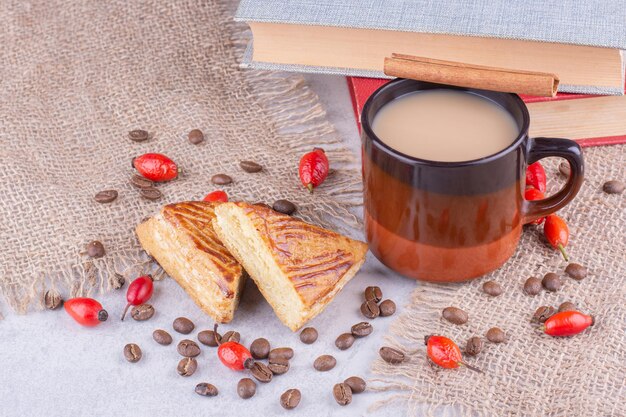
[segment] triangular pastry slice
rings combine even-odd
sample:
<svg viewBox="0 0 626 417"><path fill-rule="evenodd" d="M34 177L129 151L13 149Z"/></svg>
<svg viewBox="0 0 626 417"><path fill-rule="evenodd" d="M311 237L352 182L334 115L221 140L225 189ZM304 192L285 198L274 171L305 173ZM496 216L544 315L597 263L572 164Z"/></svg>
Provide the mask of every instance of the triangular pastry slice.
<svg viewBox="0 0 626 417"><path fill-rule="evenodd" d="M137 226L136 232L142 246L181 287L188 293L198 306L218 322L226 323L231 321L239 301L240 295L245 279L245 273L242 267L222 244L213 230L212 221L215 217L214 208L221 203L207 202L182 202L165 206L158 214Z"/></svg>
<svg viewBox="0 0 626 417"><path fill-rule="evenodd" d="M364 261L367 250L366 244L277 212L264 206L241 203L225 203L215 208L216 217L213 223L214 229L221 241L243 266L254 281L281 321L292 330L296 331L312 318L319 314L359 269Z"/></svg>

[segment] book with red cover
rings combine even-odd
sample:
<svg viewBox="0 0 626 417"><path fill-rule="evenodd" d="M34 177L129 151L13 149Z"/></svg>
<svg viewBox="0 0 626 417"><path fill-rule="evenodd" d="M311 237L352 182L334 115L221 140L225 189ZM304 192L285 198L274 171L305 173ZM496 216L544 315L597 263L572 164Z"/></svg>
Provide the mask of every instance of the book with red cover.
<svg viewBox="0 0 626 417"><path fill-rule="evenodd" d="M348 84L359 132L361 128L360 115L365 103L372 93L381 86L391 80L385 79L354 77L347 77ZM626 143L626 134L615 136L598 137L579 139L575 140L583 147L609 145ZM565 100L582 99L596 97L600 97L596 95L559 93L554 97L541 97L521 95L521 97L525 103L532 103L546 101Z"/></svg>

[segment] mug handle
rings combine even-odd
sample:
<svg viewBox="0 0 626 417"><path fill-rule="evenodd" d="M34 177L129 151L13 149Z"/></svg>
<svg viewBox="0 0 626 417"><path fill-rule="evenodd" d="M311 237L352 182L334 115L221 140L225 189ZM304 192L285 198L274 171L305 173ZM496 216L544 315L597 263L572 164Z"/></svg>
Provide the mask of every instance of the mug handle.
<svg viewBox="0 0 626 417"><path fill-rule="evenodd" d="M563 188L555 194L544 199L531 201L525 200L522 206L522 212L523 224L527 224L535 220L553 213L559 210L567 204L576 196L582 185L584 177L584 162L581 148L577 143L572 140L559 138L549 138L540 137L529 139L527 150L527 162L529 165L545 157L561 157L565 159L569 162L571 172L567 182Z"/></svg>

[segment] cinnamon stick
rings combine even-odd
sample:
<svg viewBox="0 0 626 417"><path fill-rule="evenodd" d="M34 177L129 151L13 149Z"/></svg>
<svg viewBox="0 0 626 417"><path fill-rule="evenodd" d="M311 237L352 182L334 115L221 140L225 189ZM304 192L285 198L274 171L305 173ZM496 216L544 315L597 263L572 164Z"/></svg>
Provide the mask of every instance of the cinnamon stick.
<svg viewBox="0 0 626 417"><path fill-rule="evenodd" d="M556 95L559 82L558 75L547 73L491 67L419 57L409 55L393 53L391 58L385 58L384 67L384 74L391 76L465 87L538 96L552 97Z"/></svg>

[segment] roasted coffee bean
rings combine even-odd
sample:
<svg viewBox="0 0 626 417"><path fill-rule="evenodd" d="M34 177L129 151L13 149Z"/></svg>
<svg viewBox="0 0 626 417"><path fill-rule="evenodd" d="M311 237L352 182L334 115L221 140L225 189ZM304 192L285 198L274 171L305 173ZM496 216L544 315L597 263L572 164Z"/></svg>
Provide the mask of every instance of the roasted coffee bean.
<svg viewBox="0 0 626 417"><path fill-rule="evenodd" d="M491 328L487 331L486 336L487 340L488 340L493 343L502 343L505 341L506 337L504 331L497 327L492 327L494 328Z"/></svg>
<svg viewBox="0 0 626 417"><path fill-rule="evenodd" d="M190 357L183 357L179 362L177 367L177 371L179 375L187 377L193 375L197 368L197 359Z"/></svg>
<svg viewBox="0 0 626 417"><path fill-rule="evenodd" d="M131 309L131 316L134 320L139 321L144 321L149 319L153 316L155 311L152 305L145 303L147 304L143 304L135 306Z"/></svg>
<svg viewBox="0 0 626 417"><path fill-rule="evenodd" d="M196 385L195 390L196 393L202 396L212 397L218 395L218 391L216 387L214 385L204 382L203 382Z"/></svg>
<svg viewBox="0 0 626 417"><path fill-rule="evenodd" d="M280 199L280 200L275 201L272 207L275 211L288 215L290 215L294 213L297 209L294 203L284 199Z"/></svg>
<svg viewBox="0 0 626 417"><path fill-rule="evenodd" d="M250 370L252 376L260 382L267 383L271 381L273 376L272 372L268 367L268 366L261 362L254 362Z"/></svg>
<svg viewBox="0 0 626 417"><path fill-rule="evenodd" d="M544 323L547 319L556 313L556 311L554 307L550 306L540 306L535 312L532 318L532 321L540 323Z"/></svg>
<svg viewBox="0 0 626 417"><path fill-rule="evenodd" d="M139 361L142 357L142 352L140 348L137 344L132 343L128 343L130 344L125 345L123 353L126 360L132 363L135 363Z"/></svg>
<svg viewBox="0 0 626 417"><path fill-rule="evenodd" d="M373 329L373 327L370 323L366 322L361 322L356 324L351 327L351 332L354 337L363 337L367 336L372 333Z"/></svg>
<svg viewBox="0 0 626 417"><path fill-rule="evenodd" d="M145 141L149 139L149 134L147 131L138 129L137 130L133 130L128 133L128 135L129 139L135 142L141 142Z"/></svg>
<svg viewBox="0 0 626 417"><path fill-rule="evenodd" d="M160 199L163 195L160 190L154 187L150 188L140 189L139 193L142 198L153 201Z"/></svg>
<svg viewBox="0 0 626 417"><path fill-rule="evenodd" d="M570 176L571 172L571 168L569 164L569 163L564 161L560 163L558 168L560 173L565 176L568 177Z"/></svg>
<svg viewBox="0 0 626 417"><path fill-rule="evenodd" d="M153 338L158 344L163 345L169 345L171 344L173 340L171 335L166 331L161 329L158 329L153 332Z"/></svg>
<svg viewBox="0 0 626 417"><path fill-rule="evenodd" d="M289 360L285 359L277 358L269 362L268 368L269 368L274 375L281 375L285 373L289 370L290 366Z"/></svg>
<svg viewBox="0 0 626 417"><path fill-rule="evenodd" d="M446 307L442 312L442 317L451 323L458 325L465 324L468 320L468 314L464 311L456 307Z"/></svg>
<svg viewBox="0 0 626 417"><path fill-rule="evenodd" d="M378 305L375 301L365 301L361 306L361 312L366 318L373 319L379 316L380 314L380 309Z"/></svg>
<svg viewBox="0 0 626 417"><path fill-rule="evenodd" d="M529 277L525 282L523 287L523 291L528 295L529 295L533 296L538 294L541 290L542 286L541 280L539 278L533 277Z"/></svg>
<svg viewBox="0 0 626 417"><path fill-rule="evenodd" d="M100 258L104 256L105 255L105 251L104 247L102 243L98 241L92 241L86 245L86 252L89 257L96 258Z"/></svg>
<svg viewBox="0 0 626 417"><path fill-rule="evenodd" d="M177 346L177 350L180 355L186 357L197 357L201 352L200 348L197 343L193 341L188 339L184 339L179 342Z"/></svg>
<svg viewBox="0 0 626 417"><path fill-rule="evenodd" d="M404 353L394 348L388 347L383 347L379 349L379 354L383 360L391 364L398 364L404 361L405 357Z"/></svg>
<svg viewBox="0 0 626 417"><path fill-rule="evenodd" d="M366 384L365 380L357 376L353 376L348 378L344 381L345 384L349 386L352 392L352 394L358 394L364 392L366 388Z"/></svg>
<svg viewBox="0 0 626 417"><path fill-rule="evenodd" d="M204 135L202 131L198 129L192 129L188 134L188 139L191 144L196 145L202 143L204 140Z"/></svg>
<svg viewBox="0 0 626 417"><path fill-rule="evenodd" d="M131 178L130 180L130 184L136 188L141 189L150 189L154 188L154 182L138 174L134 174Z"/></svg>
<svg viewBox="0 0 626 417"><path fill-rule="evenodd" d="M335 344L338 349L343 350L349 349L353 344L355 340L355 337L350 333L344 333L337 337Z"/></svg>
<svg viewBox="0 0 626 417"><path fill-rule="evenodd" d="M227 331L222 337L220 343L233 342L239 343L240 341L240 333L236 331Z"/></svg>
<svg viewBox="0 0 626 417"><path fill-rule="evenodd" d="M474 356L478 354L482 351L483 346L483 342L481 338L476 336L475 336L468 339L465 349L465 352L467 355Z"/></svg>
<svg viewBox="0 0 626 417"><path fill-rule="evenodd" d="M280 398L280 403L282 407L289 410L296 408L299 404L301 400L301 392L297 389L289 389L283 393Z"/></svg>
<svg viewBox="0 0 626 417"><path fill-rule="evenodd" d="M575 304L571 303L573 302L566 301L559 305L558 312L569 311L575 311L577 310Z"/></svg>
<svg viewBox="0 0 626 417"><path fill-rule="evenodd" d="M263 169L261 165L255 162L251 161L240 161L240 166L245 172L252 173L260 172Z"/></svg>
<svg viewBox="0 0 626 417"><path fill-rule="evenodd" d="M322 355L315 359L313 366L317 371L324 372L328 371L332 369L336 366L336 360L333 356L329 355Z"/></svg>
<svg viewBox="0 0 626 417"><path fill-rule="evenodd" d="M561 287L561 281L557 274L553 273L547 273L544 277L542 281L542 286L547 290L551 292L555 292L559 290Z"/></svg>
<svg viewBox="0 0 626 417"><path fill-rule="evenodd" d="M211 177L211 182L216 185L227 185L232 183L233 181L231 177L225 174L217 174Z"/></svg>
<svg viewBox="0 0 626 417"><path fill-rule="evenodd" d="M380 302L382 299L382 293L381 289L377 286L369 286L364 290L365 301L373 301L376 303Z"/></svg>
<svg viewBox="0 0 626 417"><path fill-rule="evenodd" d="M174 330L182 334L187 334L191 333L194 329L195 327L192 321L187 318L183 317L179 317L174 320L173 325Z"/></svg>
<svg viewBox="0 0 626 417"><path fill-rule="evenodd" d="M488 281L483 284L482 288L485 293L491 296L495 297L501 295L503 291L501 285L494 281Z"/></svg>
<svg viewBox="0 0 626 417"><path fill-rule="evenodd" d="M624 183L620 181L614 180L610 180L612 181L608 181L603 184L603 191L608 194L620 194L624 191L625 187Z"/></svg>
<svg viewBox="0 0 626 417"><path fill-rule="evenodd" d="M43 298L44 304L47 309L52 310L56 309L64 302L57 290L52 289L46 291Z"/></svg>
<svg viewBox="0 0 626 417"><path fill-rule="evenodd" d="M383 317L391 316L391 315L395 314L396 310L396 303L389 299L386 300L382 301L379 306L380 312L380 316Z"/></svg>
<svg viewBox="0 0 626 417"><path fill-rule="evenodd" d="M294 354L294 353L293 349L287 347L283 347L281 348L275 348L270 351L268 357L270 360L280 358L287 359L289 360L293 358Z"/></svg>
<svg viewBox="0 0 626 417"><path fill-rule="evenodd" d="M350 404L352 400L352 392L351 387L344 383L339 383L334 385L333 390L333 395L335 399L338 404L344 406Z"/></svg>
<svg viewBox="0 0 626 417"><path fill-rule="evenodd" d="M250 352L253 358L258 359L265 359L268 357L270 350L270 344L268 340L264 338L259 338L254 340L250 346Z"/></svg>
<svg viewBox="0 0 626 417"><path fill-rule="evenodd" d="M587 268L579 264L575 263L570 263L565 269L566 274L570 276L572 278L580 281L587 277Z"/></svg>
<svg viewBox="0 0 626 417"><path fill-rule="evenodd" d="M302 330L300 334L300 339L303 343L307 344L311 344L315 342L316 341L318 337L318 333L316 329L312 327L307 327Z"/></svg>
<svg viewBox="0 0 626 417"><path fill-rule="evenodd" d="M116 273L114 273L110 278L110 283L112 288L117 290L118 289L122 288L125 284L126 279L123 275Z"/></svg>
<svg viewBox="0 0 626 417"><path fill-rule="evenodd" d="M241 399L248 399L254 396L256 392L256 383L252 379L248 378L242 378L237 385L237 393Z"/></svg>
<svg viewBox="0 0 626 417"><path fill-rule="evenodd" d="M94 200L99 203L109 203L114 201L118 196L118 192L115 190L104 190L99 192L94 196Z"/></svg>
<svg viewBox="0 0 626 417"><path fill-rule="evenodd" d="M216 339L216 335L213 330L205 330L198 333L198 340L203 344L212 347L217 347L219 343L220 343L222 338L220 334L218 332L217 335L217 341Z"/></svg>

